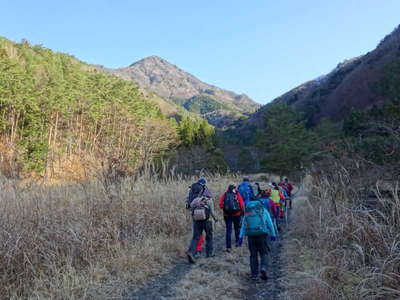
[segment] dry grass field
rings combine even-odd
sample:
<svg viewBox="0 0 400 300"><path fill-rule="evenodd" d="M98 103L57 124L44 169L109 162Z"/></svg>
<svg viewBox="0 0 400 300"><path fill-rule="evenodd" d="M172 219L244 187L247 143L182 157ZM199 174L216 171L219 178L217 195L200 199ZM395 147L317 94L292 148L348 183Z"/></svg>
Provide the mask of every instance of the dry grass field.
<svg viewBox="0 0 400 300"><path fill-rule="evenodd" d="M398 183L395 178L390 182L384 182L360 170L358 165L354 165L352 170L343 166L318 176L307 177L305 181L309 196L295 201L292 222L296 224L290 228L285 246L284 255L286 270L282 281L287 291L282 295L282 299L400 299L400 205ZM360 173L356 177L356 171Z"/></svg>
<svg viewBox="0 0 400 300"><path fill-rule="evenodd" d="M91 182L52 187L36 184L24 184L2 178L0 182L0 298L63 299L99 299L120 298L126 290L139 285L151 276L159 274L178 257L182 257L189 241L191 230L191 221L185 208L184 200L189 186L197 178L174 178L164 180L126 178L116 182L103 177ZM218 196L225 190L229 182L240 180L233 177L207 176L209 188Z"/></svg>

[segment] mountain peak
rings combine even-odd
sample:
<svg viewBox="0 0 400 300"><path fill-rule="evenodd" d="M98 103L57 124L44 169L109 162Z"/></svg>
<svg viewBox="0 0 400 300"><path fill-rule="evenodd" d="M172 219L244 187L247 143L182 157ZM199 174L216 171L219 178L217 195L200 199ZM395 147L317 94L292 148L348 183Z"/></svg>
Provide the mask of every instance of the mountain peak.
<svg viewBox="0 0 400 300"><path fill-rule="evenodd" d="M209 112L210 109L224 108L226 110L222 116L226 119L225 113L229 113L235 118L255 111L261 106L246 95L234 93L203 82L194 76L184 71L177 66L158 56L154 55L142 59L132 64L128 67L111 70L109 72L129 80L133 81L145 90L153 92L160 96L183 106L189 99L191 106L201 107L203 111ZM217 121L213 124L219 124ZM208 120L213 122L215 118L212 120Z"/></svg>
<svg viewBox="0 0 400 300"><path fill-rule="evenodd" d="M138 64L151 63L156 63L167 64L172 65L172 64L168 62L168 61L161 57L156 55L151 55L153 56L149 56L142 59L133 63L128 67L130 67L134 66Z"/></svg>

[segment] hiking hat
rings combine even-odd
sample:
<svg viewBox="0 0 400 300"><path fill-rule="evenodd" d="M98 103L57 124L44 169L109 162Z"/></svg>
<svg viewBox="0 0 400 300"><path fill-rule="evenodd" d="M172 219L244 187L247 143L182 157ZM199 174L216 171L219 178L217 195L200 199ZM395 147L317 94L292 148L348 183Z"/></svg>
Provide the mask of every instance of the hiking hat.
<svg viewBox="0 0 400 300"><path fill-rule="evenodd" d="M198 183L202 185L206 185L206 180L204 178L200 178L198 181Z"/></svg>
<svg viewBox="0 0 400 300"><path fill-rule="evenodd" d="M249 177L245 177L244 176L243 181L250 181Z"/></svg>

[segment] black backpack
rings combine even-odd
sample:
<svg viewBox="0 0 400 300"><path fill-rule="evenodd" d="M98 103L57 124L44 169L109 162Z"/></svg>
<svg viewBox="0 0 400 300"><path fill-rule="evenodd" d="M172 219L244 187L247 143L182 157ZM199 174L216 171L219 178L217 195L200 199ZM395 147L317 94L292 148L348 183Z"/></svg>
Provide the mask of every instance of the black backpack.
<svg viewBox="0 0 400 300"><path fill-rule="evenodd" d="M223 210L225 214L232 215L237 213L241 211L240 206L239 200L236 194L237 193L230 192L226 192L225 195L224 201Z"/></svg>
<svg viewBox="0 0 400 300"><path fill-rule="evenodd" d="M191 185L188 198L187 199L187 205L191 205L190 204L195 198L200 197L203 195L205 188L205 186L204 186L199 183L195 183Z"/></svg>

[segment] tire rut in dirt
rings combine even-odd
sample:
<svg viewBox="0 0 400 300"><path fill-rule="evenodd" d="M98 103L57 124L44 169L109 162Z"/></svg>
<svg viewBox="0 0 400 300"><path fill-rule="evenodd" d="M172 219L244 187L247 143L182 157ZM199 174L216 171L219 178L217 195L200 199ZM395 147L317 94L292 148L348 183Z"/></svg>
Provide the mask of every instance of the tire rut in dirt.
<svg viewBox="0 0 400 300"><path fill-rule="evenodd" d="M155 299L153 300L162 299L176 299L175 294L175 290L174 288L177 282L184 278L187 273L196 265L194 264L189 264L187 260L183 260L173 266L169 271L159 276L155 277L151 279L142 287L135 291L131 292L128 291L122 299L127 300L150 299ZM217 254L223 251L224 244L224 235L221 233L217 233L214 237L214 252Z"/></svg>

